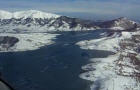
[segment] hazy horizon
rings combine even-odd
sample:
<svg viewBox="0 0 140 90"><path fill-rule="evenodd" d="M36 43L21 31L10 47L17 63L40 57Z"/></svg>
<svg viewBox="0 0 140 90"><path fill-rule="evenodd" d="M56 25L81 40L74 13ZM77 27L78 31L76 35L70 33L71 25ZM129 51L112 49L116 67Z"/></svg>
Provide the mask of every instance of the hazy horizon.
<svg viewBox="0 0 140 90"><path fill-rule="evenodd" d="M113 0L115 1L109 0L66 0L30 0L31 1L25 0L0 0L0 8L1 10L12 11L30 10L32 9L37 10L53 13L64 15L81 18L87 19L98 20L104 20L121 17L127 17L131 19L138 20L139 20L140 16L140 12L136 11L140 8L139 3L140 5L140 1L136 0L122 0L124 1L118 0Z"/></svg>

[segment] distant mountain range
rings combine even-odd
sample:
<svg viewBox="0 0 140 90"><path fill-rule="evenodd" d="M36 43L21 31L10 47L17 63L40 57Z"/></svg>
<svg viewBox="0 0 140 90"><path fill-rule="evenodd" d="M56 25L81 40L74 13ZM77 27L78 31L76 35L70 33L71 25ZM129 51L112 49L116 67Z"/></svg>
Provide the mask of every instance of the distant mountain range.
<svg viewBox="0 0 140 90"><path fill-rule="evenodd" d="M121 18L116 19L108 21L101 22L97 22L88 20L84 20L76 18L72 18L70 17L64 16L48 13L43 12L34 10L24 11L15 12L11 13L6 11L0 10L0 32L9 32L14 31L19 32L23 31L36 32L55 31L70 31L75 30L73 31L86 30L92 30L104 28L106 29L121 30L127 30L138 29L140 25L138 24L140 23L135 22L123 17Z"/></svg>

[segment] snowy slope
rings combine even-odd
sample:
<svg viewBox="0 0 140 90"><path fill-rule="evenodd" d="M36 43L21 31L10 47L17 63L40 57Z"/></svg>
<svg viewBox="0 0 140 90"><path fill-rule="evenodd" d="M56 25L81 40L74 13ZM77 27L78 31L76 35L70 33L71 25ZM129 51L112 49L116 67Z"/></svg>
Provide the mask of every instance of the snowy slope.
<svg viewBox="0 0 140 90"><path fill-rule="evenodd" d="M11 19L12 17L12 13L6 11L0 10L0 19Z"/></svg>
<svg viewBox="0 0 140 90"><path fill-rule="evenodd" d="M99 22L96 22L88 20L83 20L81 19L68 17L45 12L34 10L23 11L13 12L14 13L1 10L0 13L0 32L15 32L15 30L19 32L27 31L34 32L38 32L55 31L69 31L90 30L100 29L104 28L116 30L134 30L140 28L140 24L137 23L126 18L118 18L113 20L97 23Z"/></svg>
<svg viewBox="0 0 140 90"><path fill-rule="evenodd" d="M1 28L0 32L5 31L9 32L9 29L11 33L11 31L16 29L17 31L17 29L21 31L27 30L33 32L35 31L33 30L38 30L38 32L43 32L52 30L54 31L58 30L63 31L80 30L93 30L99 28L98 26L94 25L95 24L88 20L83 20L75 18L73 18L65 16L58 15L44 12L35 10L29 10L27 11L20 11L11 13L6 11L1 11L0 14L0 28Z"/></svg>
<svg viewBox="0 0 140 90"><path fill-rule="evenodd" d="M102 37L98 39L88 40L78 42L77 45L79 45L82 49L99 50L114 51L115 54L107 57L101 58L91 58L90 63L81 68L87 72L81 74L80 77L87 80L93 81L93 85L91 85L91 90L139 90L140 88L139 78L140 68L139 64L140 64L139 48L140 40L140 33L139 31L133 32L129 32L125 31L117 32L114 31L112 35L108 36L107 34L111 32L103 33L101 35Z"/></svg>
<svg viewBox="0 0 140 90"><path fill-rule="evenodd" d="M61 16L59 15L53 14L39 11L35 10L33 10L23 11L15 12L11 13L13 12L9 12L1 10L0 11L0 19L9 19L13 18L18 19L23 18L21 19L32 18L43 18L41 19L47 18L45 19L53 18L57 18Z"/></svg>
<svg viewBox="0 0 140 90"><path fill-rule="evenodd" d="M52 18L57 18L61 16L59 15L48 13L43 12L35 10L30 10L28 11L21 11L12 13L13 16L12 17L17 19L24 18L22 19L31 18L39 18L46 19L49 18L47 19Z"/></svg>
<svg viewBox="0 0 140 90"><path fill-rule="evenodd" d="M127 30L136 29L138 26L140 24L136 22L128 19L129 18L123 17L119 18L116 19L103 22L99 25L101 28L106 28L116 30Z"/></svg>

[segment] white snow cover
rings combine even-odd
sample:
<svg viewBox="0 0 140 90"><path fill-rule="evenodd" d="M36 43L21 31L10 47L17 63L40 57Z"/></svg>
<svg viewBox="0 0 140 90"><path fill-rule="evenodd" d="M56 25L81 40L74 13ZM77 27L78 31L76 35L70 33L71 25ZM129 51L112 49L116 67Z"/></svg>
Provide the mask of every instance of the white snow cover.
<svg viewBox="0 0 140 90"><path fill-rule="evenodd" d="M132 25L136 24L140 24L139 23L128 19L128 18L124 17L116 19L113 26L107 29L118 30L125 30L127 28L123 27L123 25L126 26L124 25L128 23L128 22L132 24Z"/></svg>
<svg viewBox="0 0 140 90"><path fill-rule="evenodd" d="M31 10L23 11L15 12L11 13L13 12L9 12L1 10L0 11L0 19L6 19L17 18L15 19L24 18L22 19L31 18L40 18L44 19L45 17L45 19L52 18L57 18L61 16L59 15L53 14L39 11L35 10Z"/></svg>
<svg viewBox="0 0 140 90"><path fill-rule="evenodd" d="M118 34L114 33L115 34L110 37L106 37L106 35L101 38L97 39L90 40L86 40L78 42L77 45L78 45L83 49L90 49L103 50L108 51L117 52L117 51L119 48L119 43L122 39L127 38L131 38L131 33L129 32L122 32L121 35L121 37L118 36Z"/></svg>
<svg viewBox="0 0 140 90"><path fill-rule="evenodd" d="M19 34L5 33L0 33L0 36L8 36L15 37L19 39L19 42L14 45L14 46L10 48L11 49L7 51L6 49L5 53L6 52L21 51L34 50L38 49L43 46L52 44L55 43L51 40L56 38L55 37L59 34L55 34L43 33L37 33L23 34ZM3 52L5 51L0 51Z"/></svg>
<svg viewBox="0 0 140 90"><path fill-rule="evenodd" d="M118 60L119 56L119 53L116 53L118 54L107 56L109 57L103 58L97 58L91 59L91 62L95 62L82 67L83 70L86 70L90 68L90 69L94 69L93 71L89 71L80 75L80 77L87 80L94 81L93 85L91 86L91 90L139 90L140 86L140 84L137 83L136 80L130 77L120 76L116 74L115 70L116 68L115 61ZM126 71L130 73L130 72L134 70L129 70L129 68L125 68L124 71L124 72Z"/></svg>
<svg viewBox="0 0 140 90"><path fill-rule="evenodd" d="M117 50L113 48L119 48L118 43L119 45L119 40L121 39L117 38L102 38L100 39L91 40L87 41L89 40L82 41L77 43L77 45L80 45L82 49L93 49L100 50L113 51L115 52Z"/></svg>
<svg viewBox="0 0 140 90"><path fill-rule="evenodd" d="M124 30L124 28L122 27L113 27L109 29L118 30Z"/></svg>
<svg viewBox="0 0 140 90"><path fill-rule="evenodd" d="M83 28L82 30L82 28L78 26L74 28L69 28L71 27L67 24L65 24L58 28L55 28L55 26L48 27L48 25L42 26L36 25L32 25L29 27L28 27L25 25L17 25L19 26L14 25L14 27L11 23L10 25L8 25L0 27L0 32L17 32L12 29L14 29L18 30L20 32L41 32L56 31L82 31L80 30L84 31L91 30L95 30L98 28Z"/></svg>
<svg viewBox="0 0 140 90"><path fill-rule="evenodd" d="M139 90L140 88L140 84L136 82L138 81L137 80L131 77L123 76L117 74L121 69L122 74L125 75L130 75L135 72L140 73L140 72L134 69L134 65L130 62L132 62L129 57L124 57L123 60L119 61L120 55L124 55L125 56L129 52L128 50L121 52L123 51L119 51L120 47L119 46L119 42L122 40L131 38L132 35L137 34L134 32L135 33L127 32L121 32L121 36L117 36L117 34L112 35L111 37L107 37L105 33L101 34L102 36L103 37L99 39L95 39L87 41L88 40L78 42L77 45L79 45L81 48L86 49L97 50L101 50L114 51L116 54L108 56L109 57L101 58L94 58L90 59L91 63L86 65L81 68L86 71L88 72L86 72L81 74L80 77L87 80L93 81L93 83L91 86L91 90ZM116 63L124 65L126 65L121 67L118 65L116 65ZM132 53L134 52L129 51ZM138 55L137 57L139 57Z"/></svg>
<svg viewBox="0 0 140 90"><path fill-rule="evenodd" d="M12 13L6 11L0 10L0 19L8 19L12 18Z"/></svg>
<svg viewBox="0 0 140 90"><path fill-rule="evenodd" d="M35 10L19 11L11 13L13 12L2 11L1 9L0 14L0 19L9 19L13 18L18 19L23 19L20 21L16 21L16 23L20 22L22 23L26 22L23 20L27 18L37 19L35 18L41 19L39 18L44 19L50 19L48 23L44 25L43 26L39 24L40 23L35 20L29 23L24 25L22 24L18 24L18 25L13 21L9 24L4 25L2 24L0 28L0 32L14 32L15 29L19 31L20 32L24 32L26 29L26 32L39 32L54 31L58 31L56 30L63 31L72 31L87 30L94 30L98 28L96 27L95 29L94 27L88 28L85 27L81 28L83 27L79 24L75 27L74 28L70 28L70 26L67 22L63 21L61 22L63 23L60 27L58 22L58 24L53 24L57 19L58 18L62 16L60 15L58 15L44 12ZM43 20L41 23L44 24Z"/></svg>
<svg viewBox="0 0 140 90"><path fill-rule="evenodd" d="M24 11L14 12L13 14L13 18L44 18L42 19L47 18L57 18L61 16L59 15L48 13L43 12L35 10L30 10L28 11Z"/></svg>

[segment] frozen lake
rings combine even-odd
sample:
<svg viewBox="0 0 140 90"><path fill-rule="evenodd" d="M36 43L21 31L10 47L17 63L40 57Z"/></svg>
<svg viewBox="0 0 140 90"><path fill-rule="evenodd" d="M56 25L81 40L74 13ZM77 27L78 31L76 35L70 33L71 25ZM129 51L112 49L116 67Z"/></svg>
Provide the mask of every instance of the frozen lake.
<svg viewBox="0 0 140 90"><path fill-rule="evenodd" d="M88 62L89 64L89 58L104 57L110 54L111 54L111 52L92 50L93 51L87 50L83 50L78 46L74 44L78 42L78 41L91 39L95 38L99 38L99 34L104 31L100 30L98 31L94 31L74 32L56 32L60 34L62 34L56 38L58 39L53 40L56 42L54 44L47 46L37 50L32 51L18 52L0 53L0 71L2 75L2 78L8 82L15 90L90 90L90 84L91 82L79 78L79 75L84 72L81 68L82 66L87 64Z"/></svg>

